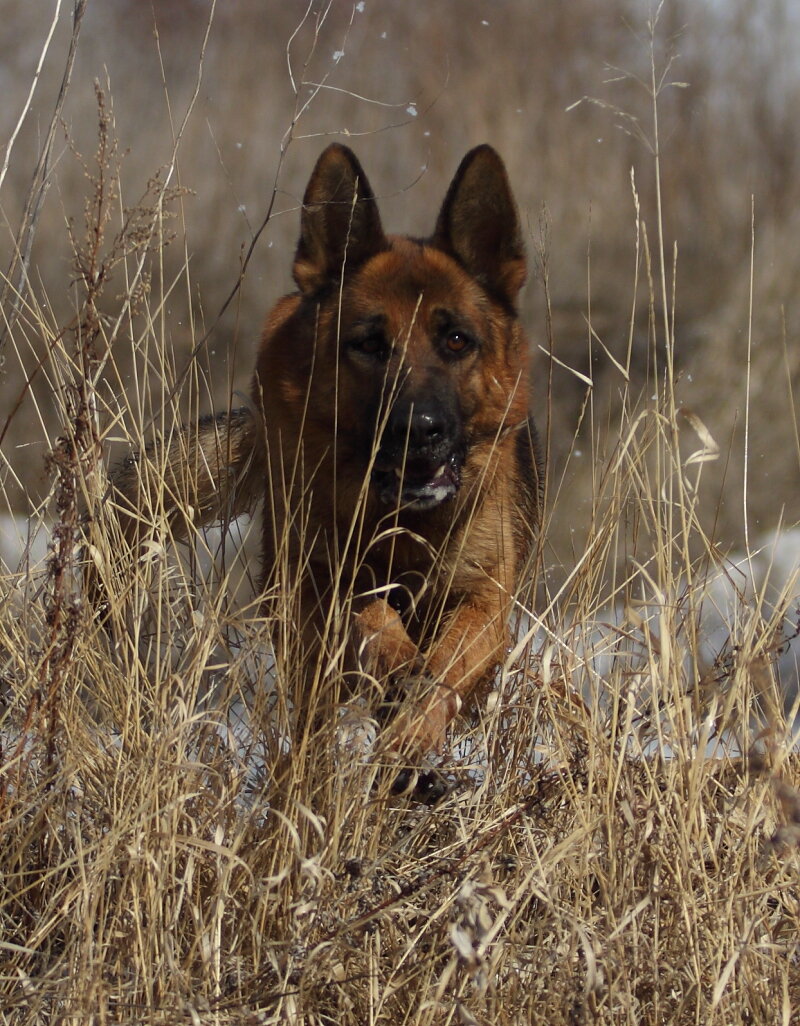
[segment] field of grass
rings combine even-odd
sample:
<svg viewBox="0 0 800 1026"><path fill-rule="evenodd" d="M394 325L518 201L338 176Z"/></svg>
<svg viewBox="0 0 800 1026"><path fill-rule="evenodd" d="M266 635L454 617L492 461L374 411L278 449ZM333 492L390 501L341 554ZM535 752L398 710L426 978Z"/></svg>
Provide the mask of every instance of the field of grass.
<svg viewBox="0 0 800 1026"><path fill-rule="evenodd" d="M528 48L500 57L528 24L527 5L370 5L293 6L156 3L142 19L127 0L92 7L55 10L53 41L45 18L19 3L21 80L0 171L0 200L10 242L3 250L0 511L50 540L45 561L0 560L0 1018L15 1026L56 1023L351 1024L788 1024L800 1018L800 759L795 748L799 572L790 552L800 511L800 457L794 395L800 369L792 281L793 167L789 41L791 7L736 4L725 51L711 61L712 9L667 2L646 22L624 3L549 5ZM111 590L106 629L85 597L80 566L85 513L102 507L109 461L245 389L260 317L287 286L302 187L325 135L346 131L382 196L391 228L421 230L465 148L488 137L504 155L527 222L534 292L524 314L539 353L536 411L551 454L543 539L495 685L432 758L452 788L434 807L389 794L369 709L348 697L313 737L297 734L289 703L298 667L273 660L270 638L293 631L290 596L265 621L255 595L255 521L175 545L156 501L153 534ZM121 552L113 522L93 527L89 557L106 564ZM622 100L607 93L590 55L628 90ZM723 87L737 84L755 109L749 122ZM125 116L152 111L140 141ZM95 52L118 55L102 76L93 65ZM601 124L622 141L595 150ZM381 31L390 33L392 67L381 56ZM563 77L547 55L556 45L565 56ZM340 687L334 659L325 676L333 693Z"/></svg>

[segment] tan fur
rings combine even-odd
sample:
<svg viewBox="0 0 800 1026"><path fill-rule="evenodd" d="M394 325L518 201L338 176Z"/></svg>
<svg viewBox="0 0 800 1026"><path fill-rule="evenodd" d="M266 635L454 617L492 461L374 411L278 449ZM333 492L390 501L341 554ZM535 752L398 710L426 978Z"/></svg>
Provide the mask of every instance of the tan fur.
<svg viewBox="0 0 800 1026"><path fill-rule="evenodd" d="M350 609L348 666L407 698L387 729L390 748L419 756L442 741L448 722L502 658L509 616L538 522L542 473L529 408L529 349L516 315L516 298L527 273L519 223L502 162L490 147L479 147L466 156L448 192L432 238L422 241L384 235L372 190L352 152L335 144L322 153L307 188L294 273L300 292L279 300L267 319L256 363L251 409L213 418L123 465L112 478L118 503L126 512L128 537L140 536L137 515L147 492L145 465L152 465L165 487L167 516L188 501L197 524L239 512L262 499L265 594L298 592L297 624L304 664L320 666L320 646L334 644L336 611ZM408 449L398 445L407 424Z"/></svg>

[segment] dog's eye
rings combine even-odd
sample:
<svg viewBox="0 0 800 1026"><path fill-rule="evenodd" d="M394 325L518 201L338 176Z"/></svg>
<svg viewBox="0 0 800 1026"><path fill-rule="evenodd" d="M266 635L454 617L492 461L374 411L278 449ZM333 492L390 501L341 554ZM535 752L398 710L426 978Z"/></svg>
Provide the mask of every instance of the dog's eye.
<svg viewBox="0 0 800 1026"><path fill-rule="evenodd" d="M455 355L459 355L465 352L472 346L472 341L471 337L462 331L454 329L448 332L445 338L445 346L448 352Z"/></svg>
<svg viewBox="0 0 800 1026"><path fill-rule="evenodd" d="M386 349L386 341L384 336L379 333L374 333L352 339L349 344L350 348L363 355L381 358L385 357Z"/></svg>

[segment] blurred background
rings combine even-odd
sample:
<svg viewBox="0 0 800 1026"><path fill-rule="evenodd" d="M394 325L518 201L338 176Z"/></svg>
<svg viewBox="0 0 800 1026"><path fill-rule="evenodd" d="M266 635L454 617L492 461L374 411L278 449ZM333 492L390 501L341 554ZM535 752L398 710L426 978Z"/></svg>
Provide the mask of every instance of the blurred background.
<svg viewBox="0 0 800 1026"><path fill-rule="evenodd" d="M290 273L301 196L315 159L327 142L342 139L355 149L377 194L387 229L427 235L454 170L468 148L488 140L504 156L526 227L531 265L522 313L537 356L537 414L551 448L551 486L560 488L560 511L551 528L552 544L568 558L571 538L590 513L592 487L612 446L629 345L632 395L648 399L663 358L656 349L632 176L654 261L658 242L651 50L655 60L664 237L674 308L677 394L702 419L722 452L704 471L700 520L722 549L742 544L745 514L743 497L748 338L751 342L747 504L750 531L764 532L800 520L800 450L794 397L800 388L799 199L800 189L800 8L791 0L574 0L568 4L527 0L359 0L223 0L88 0L28 259L29 290L54 333L68 323L77 301L70 233L80 237L94 188L87 175L98 144L97 81L111 115L120 179L119 221L140 202L155 174L166 174L182 124L173 183L186 191L172 204L174 242L152 258L152 273L169 296L160 315L163 340L179 373L204 334L211 333L197 357L213 384L201 407L225 406L234 391L246 392L262 318L276 298L292 287ZM0 37L0 167L0 270L11 269L20 221L63 76L72 30L71 2L5 0ZM47 350L36 318L21 316L0 350L0 429L5 425L0 471L5 504L23 515L49 491L43 457L60 429L51 384L35 369ZM126 285L123 263L103 293L103 317L116 317ZM133 380L134 344L114 350L123 389ZM235 298L220 316L255 236L269 214ZM10 151L8 145L35 80L30 108ZM35 72L56 13L55 27L38 81Z"/></svg>

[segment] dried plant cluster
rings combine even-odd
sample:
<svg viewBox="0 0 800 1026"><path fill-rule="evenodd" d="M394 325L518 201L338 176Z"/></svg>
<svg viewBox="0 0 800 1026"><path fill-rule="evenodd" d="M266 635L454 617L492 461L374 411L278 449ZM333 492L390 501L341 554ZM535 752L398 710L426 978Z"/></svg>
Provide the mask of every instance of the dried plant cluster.
<svg viewBox="0 0 800 1026"><path fill-rule="evenodd" d="M36 286L9 275L4 303L6 352L28 368L31 347L40 355L32 376L47 382L61 427L48 457L50 496L28 522L49 537L46 560L0 567L0 1013L8 1023L409 1024L789 1024L800 1012L800 761L790 739L798 704L781 659L798 631L797 572L769 588L754 568L774 561L753 538L740 566L724 560L706 510L707 474L727 458L704 413L683 405L677 393L674 261L660 218L648 223L633 187L629 294L623 319L630 344L614 365L619 395L614 419L595 423L588 391L583 422L565 451L589 445L593 467L588 522L569 562L554 567L546 544L532 573L537 596L519 598L513 647L476 716L458 723L437 763L452 788L435 807L390 795L370 756L374 727L358 702L348 701L292 750L292 660L274 666L270 638L293 635L292 596L270 604L270 623L259 613L248 523L175 545L157 488L150 514L155 529L108 597L103 619L85 598L81 560L109 564L123 543L111 517L87 527L84 513L103 507L108 447L140 449L155 430L165 437L205 406L209 383L198 359L176 367L169 340L169 296L193 280L186 251L177 279L164 274L166 247L181 249L183 191L172 163L152 178L140 203L123 203L110 94L96 88L97 151L83 161L86 219L67 226L73 257L72 316L56 324ZM551 472L544 534L570 520L569 459ZM657 171L661 81L655 52L649 86ZM634 387L635 337L646 340L647 388ZM0 487L9 496L23 473L3 458ZM8 432L20 407L11 404L0 431ZM544 256L545 306L553 313Z"/></svg>

